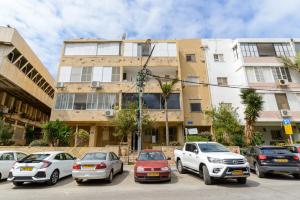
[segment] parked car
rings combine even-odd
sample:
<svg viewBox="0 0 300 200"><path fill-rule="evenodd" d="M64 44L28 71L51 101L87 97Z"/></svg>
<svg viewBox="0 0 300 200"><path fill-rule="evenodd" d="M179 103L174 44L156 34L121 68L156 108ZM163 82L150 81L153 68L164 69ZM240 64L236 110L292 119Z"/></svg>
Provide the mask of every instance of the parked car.
<svg viewBox="0 0 300 200"><path fill-rule="evenodd" d="M247 177L250 176L250 172L249 165L246 159L242 155L230 152L227 148L220 144L215 142L187 142L182 149L175 149L174 151L178 172L182 174L188 171L199 174L201 178L203 178L206 185L210 185L213 184L215 179L237 179L238 183L245 184L247 181Z"/></svg>
<svg viewBox="0 0 300 200"><path fill-rule="evenodd" d="M293 154L298 156L300 160L300 144L295 144L291 145L285 146L288 150L290 150Z"/></svg>
<svg viewBox="0 0 300 200"><path fill-rule="evenodd" d="M11 169L9 174L8 181L12 181L15 186L21 186L25 182L45 182L49 185L53 185L57 183L60 178L71 175L72 173L72 167L74 163L75 158L69 154L61 151L52 151L50 152L42 152L31 154L21 160L16 162L12 169Z"/></svg>
<svg viewBox="0 0 300 200"><path fill-rule="evenodd" d="M9 172L15 163L15 162L20 160L27 156L28 155L22 152L14 151L0 151L0 180L8 178Z"/></svg>
<svg viewBox="0 0 300 200"><path fill-rule="evenodd" d="M134 167L134 178L136 182L153 181L171 181L171 169L167 161L171 159L166 157L162 151L158 150L144 150L142 151L141 151L136 161L136 163Z"/></svg>
<svg viewBox="0 0 300 200"><path fill-rule="evenodd" d="M79 160L77 160L73 167L72 174L73 177L78 184L81 184L84 180L95 179L106 179L110 184L113 180L113 176L117 174L118 173L123 173L123 163L117 155L113 152L90 152L92 153L87 153L83 155L83 157Z"/></svg>
<svg viewBox="0 0 300 200"><path fill-rule="evenodd" d="M289 150L283 147L267 146L256 146L247 149L246 153L246 157L250 165L250 168L254 170L259 178L263 178L268 173L279 173L292 174L296 179L300 178L300 166L299 157L290 152Z"/></svg>

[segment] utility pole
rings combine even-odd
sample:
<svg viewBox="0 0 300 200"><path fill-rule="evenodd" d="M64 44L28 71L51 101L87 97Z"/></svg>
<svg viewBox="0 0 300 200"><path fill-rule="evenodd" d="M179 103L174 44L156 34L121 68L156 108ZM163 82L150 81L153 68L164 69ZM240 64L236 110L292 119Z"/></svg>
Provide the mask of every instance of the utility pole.
<svg viewBox="0 0 300 200"><path fill-rule="evenodd" d="M138 97L138 107L136 116L137 118L137 126L138 132L137 130L138 140L138 152L139 154L142 149L142 147L143 135L142 133L143 129L142 125L143 119L142 110L143 102L142 104L143 99L143 95L145 84L147 77L147 76L151 74L151 72L148 68L147 70L147 65L152 55L155 45L154 45L152 49L151 48L151 40L149 39L147 39L145 43L145 44L150 45L151 52L150 50L150 53L146 61L141 70L138 72L137 77L137 88L139 96Z"/></svg>

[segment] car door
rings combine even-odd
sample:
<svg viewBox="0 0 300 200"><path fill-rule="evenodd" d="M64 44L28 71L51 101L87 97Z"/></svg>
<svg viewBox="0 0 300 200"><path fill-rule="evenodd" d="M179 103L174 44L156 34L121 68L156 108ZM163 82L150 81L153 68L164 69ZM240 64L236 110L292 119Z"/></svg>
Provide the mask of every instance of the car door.
<svg viewBox="0 0 300 200"><path fill-rule="evenodd" d="M63 154L65 155L65 163L66 161L65 165L66 175L71 175L72 173L72 167L74 163L75 158L69 154L67 153Z"/></svg>
<svg viewBox="0 0 300 200"><path fill-rule="evenodd" d="M114 170L115 172L119 172L121 170L122 162L117 155L113 152L111 152L115 163L115 169Z"/></svg>
<svg viewBox="0 0 300 200"><path fill-rule="evenodd" d="M16 161L16 160L15 156L13 152L6 152L8 153L3 153L0 157L0 169L2 174L2 178L7 178L8 176L8 174L10 170Z"/></svg>
<svg viewBox="0 0 300 200"><path fill-rule="evenodd" d="M199 170L198 159L199 161L199 150L196 144L191 144L191 150L189 154L189 156L190 168L194 170Z"/></svg>
<svg viewBox="0 0 300 200"><path fill-rule="evenodd" d="M245 158L246 158L248 163L249 163L250 168L252 168L253 162L251 156L251 151L252 147L251 147L247 149L245 154Z"/></svg>
<svg viewBox="0 0 300 200"><path fill-rule="evenodd" d="M193 162L193 156L194 152L193 152L195 148L195 144L193 143L189 143L188 152L187 150L185 155L186 161L186 167L193 169L194 169Z"/></svg>
<svg viewBox="0 0 300 200"><path fill-rule="evenodd" d="M58 153L54 158L54 163L52 164L55 164L54 169L59 169L60 173L60 178L65 176L66 174L66 166L65 157L63 153Z"/></svg>
<svg viewBox="0 0 300 200"><path fill-rule="evenodd" d="M184 149L182 151L182 155L181 160L182 164L184 167L188 167L190 166L189 163L188 154L190 153L191 145L190 143L186 143Z"/></svg>

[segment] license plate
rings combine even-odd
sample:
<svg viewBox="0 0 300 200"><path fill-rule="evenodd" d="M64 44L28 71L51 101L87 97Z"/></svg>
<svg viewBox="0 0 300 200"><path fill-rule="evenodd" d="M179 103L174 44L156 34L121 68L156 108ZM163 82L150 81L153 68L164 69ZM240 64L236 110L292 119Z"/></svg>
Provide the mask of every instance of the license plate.
<svg viewBox="0 0 300 200"><path fill-rule="evenodd" d="M233 170L232 173L232 175L243 175L243 171L241 170Z"/></svg>
<svg viewBox="0 0 300 200"><path fill-rule="evenodd" d="M94 165L83 165L82 168L85 169L93 169L94 167Z"/></svg>
<svg viewBox="0 0 300 200"><path fill-rule="evenodd" d="M155 176L159 176L159 172L151 172L147 173L147 176L151 176L151 177Z"/></svg>
<svg viewBox="0 0 300 200"><path fill-rule="evenodd" d="M274 159L274 161L280 163L284 163L288 162L288 159Z"/></svg>
<svg viewBox="0 0 300 200"><path fill-rule="evenodd" d="M33 168L31 167L22 167L21 166L20 171L32 171Z"/></svg>

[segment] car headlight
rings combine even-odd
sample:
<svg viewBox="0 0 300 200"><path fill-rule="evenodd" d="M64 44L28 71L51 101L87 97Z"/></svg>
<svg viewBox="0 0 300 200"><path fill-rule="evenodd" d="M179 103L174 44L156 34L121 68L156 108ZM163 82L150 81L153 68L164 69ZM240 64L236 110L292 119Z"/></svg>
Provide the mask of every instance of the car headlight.
<svg viewBox="0 0 300 200"><path fill-rule="evenodd" d="M168 167L164 167L160 169L162 170L160 171L166 171L164 172L169 171L170 171L170 168Z"/></svg>
<svg viewBox="0 0 300 200"><path fill-rule="evenodd" d="M138 166L136 171L139 172L144 172L144 168L139 166L139 168Z"/></svg>
<svg viewBox="0 0 300 200"><path fill-rule="evenodd" d="M208 161L212 163L216 163L223 164L223 159L216 158L208 157L207 156Z"/></svg>
<svg viewBox="0 0 300 200"><path fill-rule="evenodd" d="M243 158L244 163L247 163L248 162L246 158Z"/></svg>

